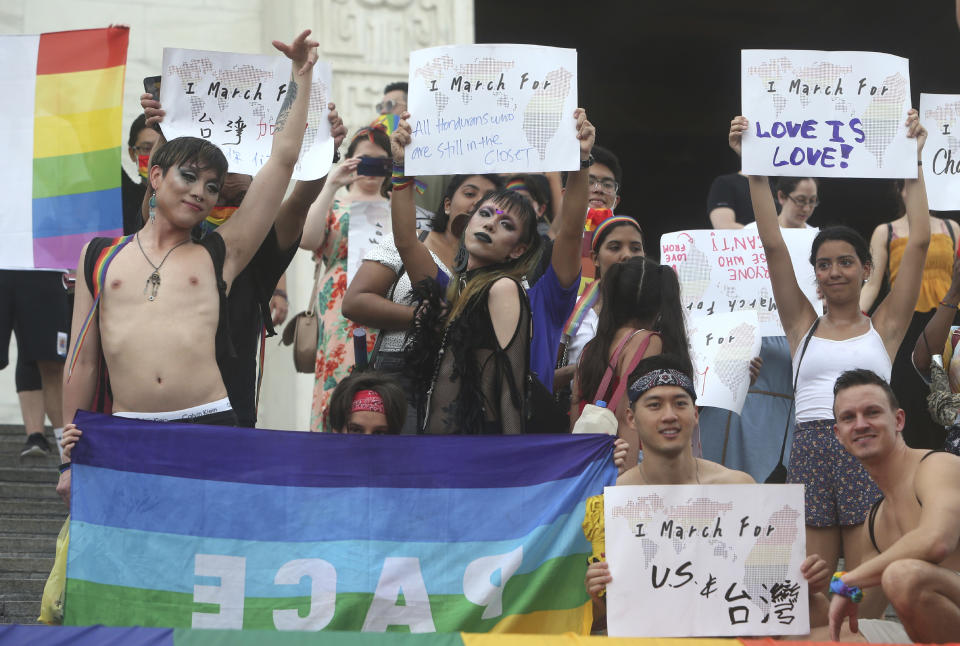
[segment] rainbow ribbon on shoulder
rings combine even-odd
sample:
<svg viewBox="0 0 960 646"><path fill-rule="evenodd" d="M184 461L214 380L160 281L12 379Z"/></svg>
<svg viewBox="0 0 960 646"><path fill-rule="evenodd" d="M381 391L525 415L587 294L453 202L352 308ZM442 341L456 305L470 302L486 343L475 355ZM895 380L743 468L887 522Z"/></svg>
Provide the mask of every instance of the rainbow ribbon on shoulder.
<svg viewBox="0 0 960 646"><path fill-rule="evenodd" d="M563 329L563 338L569 343L580 327L588 311L594 306L599 295L599 288L600 280L594 280L585 287Z"/></svg>

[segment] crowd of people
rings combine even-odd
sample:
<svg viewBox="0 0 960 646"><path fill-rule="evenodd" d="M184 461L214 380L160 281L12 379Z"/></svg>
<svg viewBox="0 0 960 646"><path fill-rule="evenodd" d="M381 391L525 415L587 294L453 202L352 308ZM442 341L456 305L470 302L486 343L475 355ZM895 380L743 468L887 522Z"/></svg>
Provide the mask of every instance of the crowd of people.
<svg viewBox="0 0 960 646"><path fill-rule="evenodd" d="M412 140L405 83L389 84L377 109L385 116L349 136L333 104L327 113L335 143L335 165L325 179L297 183L285 198L303 138L316 44L305 31L290 44L274 43L292 62L292 77L277 120L271 156L255 177L229 173L225 156L206 140L186 137L165 141L158 126L165 112L152 95L142 96L143 115L131 127L128 152L141 170L141 181L124 180L124 238L90 240L78 259L73 315L59 352L32 352L17 328L21 351L16 375L25 415L42 405L57 428L80 408L140 419L255 427L261 343L286 316L288 298L283 276L298 247L312 252L317 269L313 300L319 324L311 430L368 434L506 434L570 432L587 406L604 406L616 417L618 484L752 484L774 466L780 427L793 428L787 481L805 484L807 562L802 566L811 594L811 627L834 639L857 637L858 616L878 619L890 601L907 632L892 639L884 622L859 621L882 640L946 641L960 639L960 462L959 406L942 356L960 301L956 224L929 216L922 173L897 185L903 208L895 221L878 226L869 244L853 229L837 225L818 230L810 254L825 315L819 316L797 282L781 228L807 228L819 202L817 179L722 175L711 190L707 220L716 228L755 227L763 243L785 337L765 337L760 355L749 367L754 385L742 415L697 406L680 284L675 270L646 257L642 221L616 212L623 175L615 153L595 144L596 129L581 108L573 114L581 164L574 172L512 175L476 174L427 179L442 187L426 227L415 195L419 180L404 173L405 150ZM350 212L371 201L388 208L393 232L369 252L348 285L347 268ZM699 439L732 431L751 454L725 463ZM604 587L612 578L600 559L587 570L585 583L602 629ZM66 423L59 490L69 502L71 453L83 430ZM44 453L43 413L33 413L23 454ZM913 110L903 117L919 157L927 135ZM730 147L739 154L748 121L735 116L727 134ZM586 246L595 278L579 293ZM930 383L930 408L915 403ZM935 421L912 433L922 414ZM364 346L354 345L355 330L365 330ZM371 165L393 171L369 174Z"/></svg>

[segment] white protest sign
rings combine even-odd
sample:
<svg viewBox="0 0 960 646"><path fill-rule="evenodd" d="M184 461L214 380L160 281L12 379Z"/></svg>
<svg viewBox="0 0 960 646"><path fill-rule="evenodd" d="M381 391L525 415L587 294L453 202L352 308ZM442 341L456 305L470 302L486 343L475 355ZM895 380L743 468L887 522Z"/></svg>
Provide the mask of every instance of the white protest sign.
<svg viewBox="0 0 960 646"><path fill-rule="evenodd" d="M762 338L756 311L744 310L731 313L720 313L710 316L691 316L687 322L687 332L693 364L698 406L709 406L726 409L740 414L750 385L749 364L753 358L759 356Z"/></svg>
<svg viewBox="0 0 960 646"><path fill-rule="evenodd" d="M907 59L881 53L790 50L743 50L741 62L742 114L751 122L743 138L742 169L745 174L827 177L916 178L916 141L906 137L906 121L911 99Z"/></svg>
<svg viewBox="0 0 960 646"><path fill-rule="evenodd" d="M922 154L925 171L924 176L929 207L933 210L960 210L960 140L960 95L950 95L921 93L920 102L920 119L929 133Z"/></svg>
<svg viewBox="0 0 960 646"><path fill-rule="evenodd" d="M682 303L690 317L746 310L756 310L762 336L780 336L784 335L770 281L765 253L757 230L752 228L733 230L696 230L672 232L661 236L661 262L672 267L677 273L681 289ZM819 314L823 312L817 295L813 268L808 259L817 229L780 229L789 251L798 283Z"/></svg>
<svg viewBox="0 0 960 646"><path fill-rule="evenodd" d="M350 213L347 248L348 253L347 266L347 284L349 285L367 254L375 246L383 243L384 239L392 235L392 227L389 202L381 201L377 202L351 202L350 207ZM388 239L392 242L392 237Z"/></svg>
<svg viewBox="0 0 960 646"><path fill-rule="evenodd" d="M575 50L527 45L464 45L438 47L415 51L410 54L408 108L411 114L412 142L406 149L405 170L408 175L435 175L459 173L521 173L580 169L580 161L574 114L577 104L577 55Z"/></svg>
<svg viewBox="0 0 960 646"><path fill-rule="evenodd" d="M604 488L605 548L612 581L607 587L607 619L609 636L652 637L737 636L805 634L809 632L808 587L799 569L805 556L804 500L803 485L677 485L669 486L621 486ZM646 613L637 609L656 609Z"/></svg>
<svg viewBox="0 0 960 646"><path fill-rule="evenodd" d="M160 100L166 114L160 128L168 140L183 136L204 138L217 145L227 157L230 172L255 175L270 156L277 115L285 99L292 98L288 91L291 73L291 61L284 57L164 48ZM325 176L332 162L333 142L327 117L332 75L329 64L318 62L314 67L306 129L299 159L292 175L295 180L312 180Z"/></svg>

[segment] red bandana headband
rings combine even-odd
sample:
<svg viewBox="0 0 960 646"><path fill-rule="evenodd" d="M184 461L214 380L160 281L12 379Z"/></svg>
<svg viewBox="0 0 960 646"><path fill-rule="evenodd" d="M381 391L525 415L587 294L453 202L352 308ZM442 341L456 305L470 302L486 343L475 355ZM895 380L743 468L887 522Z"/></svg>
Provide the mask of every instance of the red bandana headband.
<svg viewBox="0 0 960 646"><path fill-rule="evenodd" d="M371 390L360 390L355 393L351 407L351 413L365 411L381 413L385 414L385 408L383 400L381 396L377 391Z"/></svg>

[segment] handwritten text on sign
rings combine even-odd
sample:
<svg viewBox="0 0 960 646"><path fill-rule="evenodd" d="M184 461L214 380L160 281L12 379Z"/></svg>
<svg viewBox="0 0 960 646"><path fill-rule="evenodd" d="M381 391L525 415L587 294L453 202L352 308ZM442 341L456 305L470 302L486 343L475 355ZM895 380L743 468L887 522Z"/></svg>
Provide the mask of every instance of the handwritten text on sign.
<svg viewBox="0 0 960 646"><path fill-rule="evenodd" d="M577 56L575 50L525 45L467 45L437 47L410 53L409 110L411 114L412 142L406 149L405 168L409 175L431 175L455 173L514 173L579 169L579 147L573 114L577 106Z"/></svg>
<svg viewBox="0 0 960 646"><path fill-rule="evenodd" d="M734 230L693 230L668 233L661 237L661 263L674 267L680 283L682 303L689 317L747 310L756 310L762 336L780 336L784 334L770 281L765 252L756 229ZM823 312L817 296L813 269L808 260L812 242L817 229L780 229L789 250L799 285L818 312Z"/></svg>
<svg viewBox="0 0 960 646"><path fill-rule="evenodd" d="M805 634L809 632L807 585L799 570L805 558L804 502L802 485L676 485L672 486L618 486L605 488L604 499L606 554L613 581L607 587L608 629L610 636L671 637ZM656 612L637 612L637 608L656 608Z"/></svg>
<svg viewBox="0 0 960 646"><path fill-rule="evenodd" d="M230 172L255 175L270 156L277 115L285 101L294 99L290 84L291 61L283 57L165 48L163 58L163 78L161 86L161 103L166 112L161 128L167 140L186 135L206 139L217 145L227 157ZM295 180L313 180L325 176L332 162L333 146L329 125L327 105L330 101L331 69L328 63L317 63L314 67L306 129L299 159L293 174Z"/></svg>
<svg viewBox="0 0 960 646"><path fill-rule="evenodd" d="M693 363L695 368L695 383L698 406L709 406L726 409L740 414L750 385L749 362L760 353L761 337L756 311L744 310L738 312L717 314L710 316L691 316L687 322L687 331Z"/></svg>
<svg viewBox="0 0 960 646"><path fill-rule="evenodd" d="M742 170L748 174L827 177L916 177L916 142L907 138L905 124L911 100L907 60L893 55L864 52L835 52L792 50L743 50L741 66L742 112L751 123L743 138Z"/></svg>
<svg viewBox="0 0 960 646"><path fill-rule="evenodd" d="M960 95L922 94L920 100L920 119L928 131L928 138L922 153L925 170L925 178L929 207L934 210L960 210Z"/></svg>

